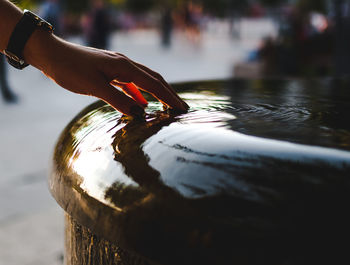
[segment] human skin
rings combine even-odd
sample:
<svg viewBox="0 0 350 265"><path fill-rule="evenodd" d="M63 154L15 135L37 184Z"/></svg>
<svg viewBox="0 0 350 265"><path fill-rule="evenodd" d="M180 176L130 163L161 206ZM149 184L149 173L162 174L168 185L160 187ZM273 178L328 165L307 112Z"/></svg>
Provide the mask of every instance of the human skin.
<svg viewBox="0 0 350 265"><path fill-rule="evenodd" d="M42 29L36 29L27 42L23 51L23 56L26 62L40 70L62 87L75 93L97 97L108 103L117 110L125 114L135 116L142 116L147 102L143 97L139 90L140 89L151 94L165 105L176 110L184 112L188 109L188 105L182 100L165 80L158 73L153 71L145 66L131 60L123 54L74 44L66 41ZM15 26L23 14L23 12L13 4L6 0L0 0L0 50L2 53L6 49L8 41ZM124 92L119 91L115 86L120 87Z"/></svg>

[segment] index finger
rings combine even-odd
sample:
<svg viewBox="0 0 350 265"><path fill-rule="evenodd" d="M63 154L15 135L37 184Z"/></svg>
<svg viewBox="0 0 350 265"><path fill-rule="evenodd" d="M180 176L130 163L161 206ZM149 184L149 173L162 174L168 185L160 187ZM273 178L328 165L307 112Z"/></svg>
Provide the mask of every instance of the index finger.
<svg viewBox="0 0 350 265"><path fill-rule="evenodd" d="M189 107L179 96L173 89L164 79L160 74L147 67L144 65L134 61L126 57L125 56L125 55L119 53L117 54L129 60L138 67L150 75L157 80L159 80L166 88L167 86L168 91L171 93L182 102L183 107L187 110Z"/></svg>
<svg viewBox="0 0 350 265"><path fill-rule="evenodd" d="M142 90L150 93L161 102L177 110L183 111L187 111L187 107L183 104L182 100L171 91L169 89L162 81L156 78L132 62L130 60L130 66L133 68L127 72L133 75L128 79L138 87Z"/></svg>
<svg viewBox="0 0 350 265"><path fill-rule="evenodd" d="M173 94L176 98L180 100L184 108L187 110L189 107L186 102L183 101L180 97L173 89L164 79L160 74L154 71L143 65L136 62L132 62L134 63L143 70L152 76L156 79L160 81L166 88L167 86L168 91Z"/></svg>

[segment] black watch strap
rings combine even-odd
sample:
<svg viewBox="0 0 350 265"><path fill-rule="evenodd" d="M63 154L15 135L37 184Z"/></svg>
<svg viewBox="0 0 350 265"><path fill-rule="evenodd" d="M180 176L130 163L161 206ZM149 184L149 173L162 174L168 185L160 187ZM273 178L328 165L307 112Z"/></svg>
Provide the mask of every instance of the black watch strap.
<svg viewBox="0 0 350 265"><path fill-rule="evenodd" d="M25 10L23 15L15 27L11 35L6 49L4 52L7 58L7 61L13 66L19 69L22 69L28 66L23 57L23 50L28 40L37 27L44 27L51 32L53 29L51 25L33 13L27 10Z"/></svg>

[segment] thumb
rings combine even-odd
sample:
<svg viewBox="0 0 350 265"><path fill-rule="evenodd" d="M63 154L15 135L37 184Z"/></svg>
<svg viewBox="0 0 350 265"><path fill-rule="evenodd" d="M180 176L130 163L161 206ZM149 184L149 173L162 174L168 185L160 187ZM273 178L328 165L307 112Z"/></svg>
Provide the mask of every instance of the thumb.
<svg viewBox="0 0 350 265"><path fill-rule="evenodd" d="M114 108L124 114L136 117L140 117L138 118L144 117L145 113L144 108L142 107L135 101L131 98L120 91L113 86L109 84L104 84L106 85L99 87L98 97L104 101L109 104Z"/></svg>

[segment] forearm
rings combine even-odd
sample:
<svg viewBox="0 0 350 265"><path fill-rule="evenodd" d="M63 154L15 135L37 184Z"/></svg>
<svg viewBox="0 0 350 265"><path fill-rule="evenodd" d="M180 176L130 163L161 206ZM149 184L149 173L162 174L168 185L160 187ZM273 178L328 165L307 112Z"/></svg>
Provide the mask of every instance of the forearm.
<svg viewBox="0 0 350 265"><path fill-rule="evenodd" d="M142 96L138 89L139 88L152 94L163 103L178 110L185 111L189 108L165 81L159 74L140 64L132 61L128 58L121 54L72 44L61 39L41 27L37 27L26 42L22 54L19 55L29 64L41 70L58 84L63 87L73 92L83 94L90 95L98 97L107 102L120 111L129 115L142 116L144 112L143 108L147 102ZM0 52L4 52L7 47L10 37L16 25L23 15L23 12L13 4L7 0L0 0ZM128 96L113 87L118 86L122 88Z"/></svg>
<svg viewBox="0 0 350 265"><path fill-rule="evenodd" d="M0 0L0 50L2 53L4 49L6 49L10 36L15 26L20 19L23 13L21 10L7 0Z"/></svg>

